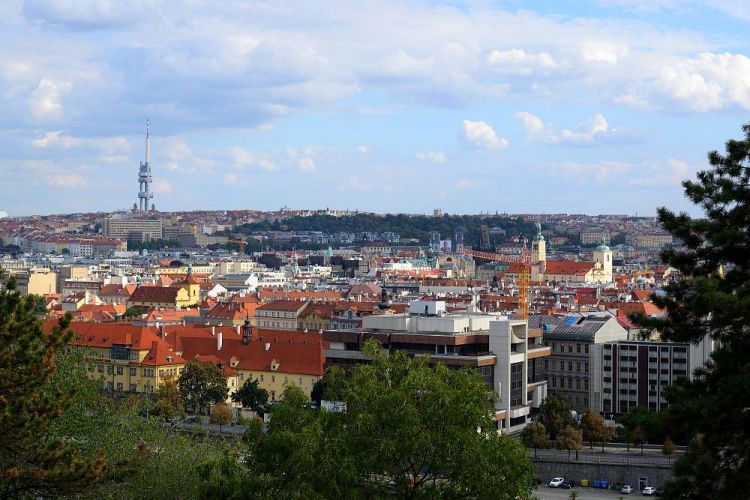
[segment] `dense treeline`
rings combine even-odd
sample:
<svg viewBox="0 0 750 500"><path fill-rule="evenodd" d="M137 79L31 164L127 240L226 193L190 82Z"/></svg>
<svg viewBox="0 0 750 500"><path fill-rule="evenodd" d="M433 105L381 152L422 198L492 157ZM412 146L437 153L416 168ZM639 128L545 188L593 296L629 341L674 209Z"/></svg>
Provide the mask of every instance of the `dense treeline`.
<svg viewBox="0 0 750 500"><path fill-rule="evenodd" d="M347 232L393 232L407 238L417 238L424 243L429 241L431 232L438 231L443 239L451 239L456 231L463 231L465 244L469 246L478 245L481 237L481 225L487 225L490 229L499 228L504 230L508 238L520 234L530 238L535 232L534 224L525 222L521 217L465 215L445 215L438 217L419 215L395 214L380 215L374 214L358 214L349 216L338 217L326 215L316 215L305 217L296 216L274 222L262 222L246 224L238 227L238 231L247 234L257 231L322 231L326 233ZM494 243L501 243L505 238L493 234Z"/></svg>

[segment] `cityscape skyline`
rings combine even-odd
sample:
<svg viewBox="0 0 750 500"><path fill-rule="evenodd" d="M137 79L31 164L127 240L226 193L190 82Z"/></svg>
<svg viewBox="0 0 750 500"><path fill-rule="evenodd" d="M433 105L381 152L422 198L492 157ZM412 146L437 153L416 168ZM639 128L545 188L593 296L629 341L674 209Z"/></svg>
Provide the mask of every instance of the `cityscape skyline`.
<svg viewBox="0 0 750 500"><path fill-rule="evenodd" d="M566 2L566 6L511 1L496 3L433 2L340 4L331 9L288 3L273 9L263 4L231 2L209 8L177 1L145 2L125 7L113 2L80 2L69 8L48 0L11 1L2 5L0 100L6 112L0 124L0 209L12 216L98 210L109 211L130 207L133 174L142 158L142 125L147 116L153 121L153 190L164 211L245 207L268 210L283 206L318 207L322 193L331 208L421 213L440 207L451 214L489 211L653 214L659 205L690 210L679 182L706 166L705 154L737 134L750 103L750 61L744 32L750 17L739 3L614 0Z"/></svg>

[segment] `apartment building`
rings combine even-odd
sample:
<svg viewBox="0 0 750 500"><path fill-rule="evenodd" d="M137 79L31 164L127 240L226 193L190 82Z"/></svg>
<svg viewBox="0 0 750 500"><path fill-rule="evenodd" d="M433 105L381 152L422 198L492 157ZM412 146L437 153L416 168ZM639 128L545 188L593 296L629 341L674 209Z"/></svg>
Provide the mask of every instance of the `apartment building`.
<svg viewBox="0 0 750 500"><path fill-rule="evenodd" d="M307 305L307 302L287 300L276 300L271 302L258 306L255 311L257 327L261 329L288 330L297 330L299 326L299 319L301 314Z"/></svg>
<svg viewBox="0 0 750 500"><path fill-rule="evenodd" d="M642 341L624 340L592 346L591 355L592 376L590 390L590 398L591 408L605 415L613 415L625 413L635 406L642 406L656 413L665 410L668 404L664 396L665 389L679 378L692 378L695 369L707 363L716 343L708 336L697 344L654 341Z"/></svg>
<svg viewBox="0 0 750 500"><path fill-rule="evenodd" d="M124 218L108 217L103 220L103 233L106 237L115 239L141 241L147 241L155 239L161 239L163 232L163 224L161 219L135 218L130 217Z"/></svg>
<svg viewBox="0 0 750 500"><path fill-rule="evenodd" d="M38 295L55 294L57 289L57 273L48 268L31 268L26 271L16 274L18 291L23 295L29 295L33 294Z"/></svg>
<svg viewBox="0 0 750 500"><path fill-rule="evenodd" d="M442 363L453 369L470 367L477 371L487 384L498 396L495 415L499 430L506 432L518 432L529 422L529 417L541 404L547 393L547 385L542 367L543 359L550 354L550 348L543 346L541 328L529 329L525 321L511 320L501 314L474 312L448 313L445 301L417 300L409 303L409 311L402 314L374 314L362 318L362 328L358 330L330 330L324 332L324 339L330 343L326 351L326 364L348 367L363 362L362 345L369 338L375 339L388 351L406 351L410 356L429 355L431 363Z"/></svg>
<svg viewBox="0 0 750 500"><path fill-rule="evenodd" d="M611 314L602 315L572 315L562 316L532 315L529 319L529 327L542 329L543 335L543 343L551 349L551 354L544 362L544 369L550 392L555 391L561 394L571 403L572 409L578 412L585 412L591 405L590 394L592 382L592 346L609 342L627 339L627 332Z"/></svg>

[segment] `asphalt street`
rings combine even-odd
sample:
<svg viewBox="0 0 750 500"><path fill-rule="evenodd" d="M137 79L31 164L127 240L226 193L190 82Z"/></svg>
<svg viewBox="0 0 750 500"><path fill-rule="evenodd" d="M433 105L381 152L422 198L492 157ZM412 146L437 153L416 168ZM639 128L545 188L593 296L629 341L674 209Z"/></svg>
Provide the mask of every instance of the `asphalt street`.
<svg viewBox="0 0 750 500"><path fill-rule="evenodd" d="M635 492L630 495L624 495L618 491L578 487L571 490L570 489L552 488L542 485L540 485L538 489L534 491L534 496L540 500L555 499L560 500L565 499L569 499L571 491L577 492L577 500L598 499L615 499L632 497L635 498L653 498L641 496L640 492Z"/></svg>

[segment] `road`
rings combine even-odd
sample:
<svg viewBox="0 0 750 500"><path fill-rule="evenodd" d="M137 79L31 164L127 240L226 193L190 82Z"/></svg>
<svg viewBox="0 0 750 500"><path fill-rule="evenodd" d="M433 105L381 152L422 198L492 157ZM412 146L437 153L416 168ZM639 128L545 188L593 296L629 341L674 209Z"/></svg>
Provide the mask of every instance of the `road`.
<svg viewBox="0 0 750 500"><path fill-rule="evenodd" d="M541 500L555 500L569 499L571 491L577 492L577 500L598 500L609 499L613 500L621 498L633 497L634 498L652 498L650 497L642 497L639 492L635 492L631 495L624 495L618 491L576 487L572 490L556 488L552 488L542 485L533 493L535 497Z"/></svg>

